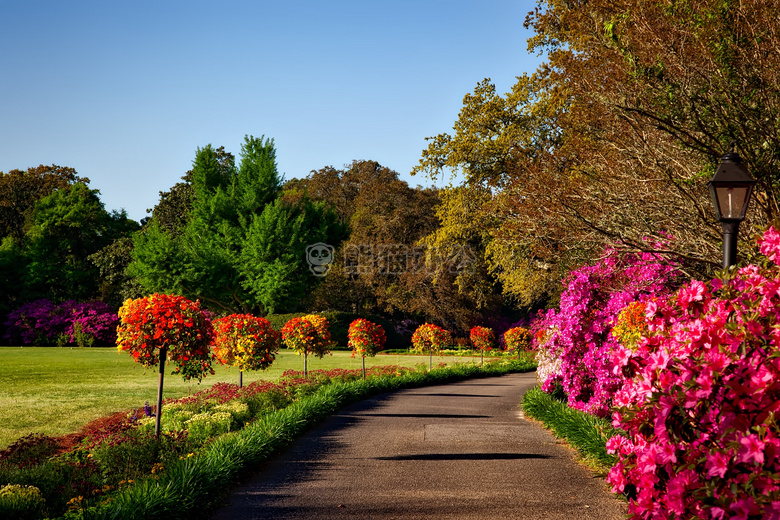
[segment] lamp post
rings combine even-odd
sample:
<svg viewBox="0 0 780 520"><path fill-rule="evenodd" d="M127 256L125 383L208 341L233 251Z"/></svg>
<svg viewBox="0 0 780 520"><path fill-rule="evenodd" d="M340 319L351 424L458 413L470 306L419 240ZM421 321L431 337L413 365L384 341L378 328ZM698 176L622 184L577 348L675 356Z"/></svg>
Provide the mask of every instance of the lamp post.
<svg viewBox="0 0 780 520"><path fill-rule="evenodd" d="M723 245L723 268L727 269L737 263L737 239L739 224L744 220L752 192L753 187L756 183L742 163L742 158L734 152L732 142L732 148L730 152L724 155L713 177L708 183L718 221L722 223Z"/></svg>

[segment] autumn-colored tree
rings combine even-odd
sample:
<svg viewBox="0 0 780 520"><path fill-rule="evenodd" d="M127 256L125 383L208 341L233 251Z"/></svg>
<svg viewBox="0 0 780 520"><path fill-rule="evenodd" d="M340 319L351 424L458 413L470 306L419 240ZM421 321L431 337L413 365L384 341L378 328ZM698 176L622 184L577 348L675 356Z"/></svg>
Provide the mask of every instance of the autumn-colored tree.
<svg viewBox="0 0 780 520"><path fill-rule="evenodd" d="M491 328L482 326L474 326L470 331L469 338L475 349L480 351L481 361L482 365L484 361L484 354L485 352L493 349L496 345L496 340L495 333Z"/></svg>
<svg viewBox="0 0 780 520"><path fill-rule="evenodd" d="M429 369L432 368L432 355L452 345L452 335L449 331L431 323L425 323L417 328L412 336L412 350L420 353L429 355Z"/></svg>
<svg viewBox="0 0 780 520"><path fill-rule="evenodd" d="M463 172L470 187L490 186L494 197L485 213L498 221L490 227L492 236L523 254L527 271L578 264L609 243L626 250L659 252L685 261L681 267L694 275L720 266L720 227L715 221L705 185L732 141L757 181L756 202L742 235L776 217L780 153L780 132L774 123L780 116L780 103L776 87L780 70L780 36L773 21L780 17L780 5L763 2L722 3L713 0L669 3L632 0L581 3L548 0L529 15L526 24L537 33L529 42L531 50L547 52L547 63L534 74L521 76L510 92L501 97L487 80L466 97L453 133L433 137L416 171L439 175L448 168ZM511 271L513 263L500 254L494 257L501 272ZM675 238L660 249L654 245L670 235Z"/></svg>
<svg viewBox="0 0 780 520"><path fill-rule="evenodd" d="M31 215L38 201L58 189L64 189L79 182L89 184L89 179L79 177L75 169L54 165L47 166L41 165L27 170L12 170L6 173L0 172L0 238L10 236L19 243L22 242L30 222Z"/></svg>
<svg viewBox="0 0 780 520"><path fill-rule="evenodd" d="M336 253L336 262L327 277L328 281L311 297L320 307L339 308L348 311L377 311L381 312L408 311L411 303L400 279L410 269L418 256L417 241L432 231L437 224L433 209L438 202L437 191L432 189L412 188L398 177L398 173L373 161L354 161L342 170L329 167L314 172L301 184L312 199L326 202L337 214L340 221L349 227L349 237Z"/></svg>
<svg viewBox="0 0 780 520"><path fill-rule="evenodd" d="M504 334L504 340L507 350L512 350L518 352L528 351L531 347L532 336L529 330L524 327L519 326L508 329Z"/></svg>

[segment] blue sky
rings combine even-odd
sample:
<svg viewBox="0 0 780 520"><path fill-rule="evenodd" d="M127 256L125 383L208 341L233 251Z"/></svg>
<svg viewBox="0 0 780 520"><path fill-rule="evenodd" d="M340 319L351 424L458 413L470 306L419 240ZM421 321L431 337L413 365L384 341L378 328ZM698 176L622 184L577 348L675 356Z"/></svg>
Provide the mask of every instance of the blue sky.
<svg viewBox="0 0 780 520"><path fill-rule="evenodd" d="M197 148L212 143L238 155L245 134L275 139L279 169L288 179L305 177L309 172L329 165L340 168L356 159L371 159L397 171L410 184L430 185L429 179L408 176L426 146L425 137L451 131L465 96L485 77L491 78L501 93L508 91L518 75L535 70L543 58L527 53L523 21L536 2L526 0L308 1L151 1L115 2L2 0L0 8L0 172L48 164L73 167L99 191L107 210L126 209L130 217L139 221L159 200L159 191L171 188L190 167Z"/></svg>

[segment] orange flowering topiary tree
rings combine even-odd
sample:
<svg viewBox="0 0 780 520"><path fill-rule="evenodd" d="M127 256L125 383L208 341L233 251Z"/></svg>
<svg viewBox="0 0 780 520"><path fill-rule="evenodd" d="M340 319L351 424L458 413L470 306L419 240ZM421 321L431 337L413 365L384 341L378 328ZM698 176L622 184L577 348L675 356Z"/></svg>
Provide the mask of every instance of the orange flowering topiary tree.
<svg viewBox="0 0 780 520"><path fill-rule="evenodd" d="M519 326L508 329L504 334L504 339L507 350L512 350L518 353L530 350L532 343L532 335L528 329Z"/></svg>
<svg viewBox="0 0 780 520"><path fill-rule="evenodd" d="M196 378L200 381L207 373L213 374L212 361L214 357L209 351L215 337L211 322L202 311L199 302L194 302L180 296L155 293L147 297L126 300L119 310L120 323L117 328L117 345L119 352L128 351L137 362L146 367L153 367L159 365L159 377L155 433L159 436L164 372L164 366L168 357L176 365L173 374L180 374L186 380Z"/></svg>
<svg viewBox="0 0 780 520"><path fill-rule="evenodd" d="M280 345L280 334L273 328L267 319L246 314L232 314L213 321L216 335L214 350L216 357L221 363L235 366L239 368L239 386L243 387L243 370L263 370L272 364Z"/></svg>
<svg viewBox="0 0 780 520"><path fill-rule="evenodd" d="M452 336L450 332L434 324L426 323L417 328L412 337L412 350L425 354L429 354L429 369L432 368L432 355L439 352L452 344Z"/></svg>
<svg viewBox="0 0 780 520"><path fill-rule="evenodd" d="M470 339L475 349L479 350L481 354L481 365L484 361L484 352L491 350L496 346L496 339L494 331L490 328L481 326L474 326L470 332Z"/></svg>
<svg viewBox="0 0 780 520"><path fill-rule="evenodd" d="M287 347L304 356L304 376L307 377L308 371L308 355L312 354L320 358L329 353L329 349L333 344L329 329L329 321L323 316L313 314L291 319L281 328L282 340Z"/></svg>
<svg viewBox="0 0 780 520"><path fill-rule="evenodd" d="M352 356L359 355L362 359L362 364L363 378L366 378L365 357L368 356L373 357L384 348L386 337L384 330L381 326L365 319L360 318L353 321L350 325L348 331L348 345L353 351Z"/></svg>

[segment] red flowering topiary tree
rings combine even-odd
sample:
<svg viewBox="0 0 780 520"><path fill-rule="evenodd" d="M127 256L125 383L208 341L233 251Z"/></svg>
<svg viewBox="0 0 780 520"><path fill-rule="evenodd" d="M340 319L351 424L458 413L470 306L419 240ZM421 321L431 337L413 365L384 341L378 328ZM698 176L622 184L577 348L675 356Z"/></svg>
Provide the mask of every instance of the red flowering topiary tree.
<svg viewBox="0 0 780 520"><path fill-rule="evenodd" d="M329 349L333 344L329 330L329 322L324 316L316 315L308 315L291 319L281 328L282 340L287 347L304 356L304 377L308 376L308 355L312 354L320 358L329 353Z"/></svg>
<svg viewBox="0 0 780 520"><path fill-rule="evenodd" d="M216 357L221 363L235 366L239 368L239 387L243 387L243 370L263 370L272 364L280 345L280 333L273 329L268 319L245 314L233 314L214 320L214 327L216 335L214 350Z"/></svg>
<svg viewBox="0 0 780 520"><path fill-rule="evenodd" d="M176 365L173 374L181 374L185 381L195 377L200 381L205 374L214 373L211 365L214 358L209 349L214 339L214 332L211 322L202 311L198 301L194 302L180 296L157 293L143 298L126 300L119 310L120 323L117 328L117 344L119 352L128 351L136 361L146 367L153 367L159 365L159 377L155 433L159 436L164 372L164 367L167 357Z"/></svg>
<svg viewBox="0 0 780 520"><path fill-rule="evenodd" d="M352 356L359 355L362 359L362 364L363 378L366 378L365 357L368 356L373 357L384 348L386 337L384 330L381 326L363 318L352 321L348 330L348 345L353 351Z"/></svg>
<svg viewBox="0 0 780 520"><path fill-rule="evenodd" d="M484 352L491 350L496 346L496 339L494 331L491 328L479 326L474 326L470 332L470 339L475 349L479 350L481 355L481 365L484 365Z"/></svg>
<svg viewBox="0 0 780 520"><path fill-rule="evenodd" d="M429 369L432 368L432 355L439 352L452 344L452 337L450 332L434 324L426 323L417 328L412 337L412 350L425 354L429 354Z"/></svg>

